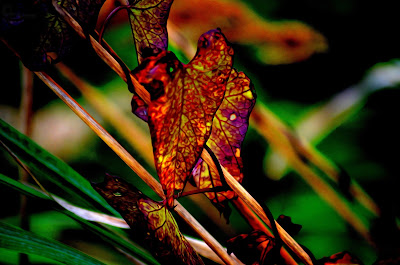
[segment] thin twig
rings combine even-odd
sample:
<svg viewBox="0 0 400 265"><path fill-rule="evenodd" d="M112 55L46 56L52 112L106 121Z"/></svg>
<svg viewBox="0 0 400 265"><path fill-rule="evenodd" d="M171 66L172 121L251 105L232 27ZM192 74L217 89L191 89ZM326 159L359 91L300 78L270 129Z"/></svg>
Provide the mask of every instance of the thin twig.
<svg viewBox="0 0 400 265"><path fill-rule="evenodd" d="M35 72L38 77L61 99L73 110L75 114L83 120L107 145L150 187L156 192L159 197L164 199L165 197L160 183L149 174L128 152L83 109L74 99L69 96L67 92L63 89L49 76L45 73L41 72ZM228 264L238 264L231 256L229 256L222 246L211 235L182 205L175 201L176 206L175 210L185 221L216 253L222 260Z"/></svg>
<svg viewBox="0 0 400 265"><path fill-rule="evenodd" d="M58 63L56 66L67 79L74 84L77 89L81 92L84 97L105 119L107 121L126 139L133 148L139 152L146 162L146 163L154 167L154 159L152 153L152 147L150 138L131 119L114 104L101 93L87 82L84 81L72 71L69 67L62 63Z"/></svg>
<svg viewBox="0 0 400 265"><path fill-rule="evenodd" d="M33 99L33 73L28 69L20 62L21 84L21 92L20 115L20 131L26 135L30 137L32 126L32 117L33 113L32 109ZM20 225L22 229L26 230L30 230L29 215L29 201L27 196L21 193L20 198L21 198L20 205ZM26 182L29 176L26 171L19 169L19 178L21 182ZM19 264L28 264L29 260L28 255L24 253L20 253L19 260Z"/></svg>
<svg viewBox="0 0 400 265"><path fill-rule="evenodd" d="M252 120L254 124L257 124L257 129L270 143L275 149L280 151L288 160L294 169L301 175L320 197L327 201L331 206L369 242L372 243L367 227L360 219L340 197L330 186L330 185L317 175L301 160L293 149L291 144L285 136L280 130L276 129L277 126L273 126L272 124L275 120L266 120L265 117L273 117L273 115L263 115L263 122L260 122L260 116L263 110L259 109L257 113L253 113Z"/></svg>
<svg viewBox="0 0 400 265"><path fill-rule="evenodd" d="M226 169L222 167L225 178L230 186L246 203L266 224L270 224L261 206L256 201L237 181ZM286 245L307 264L313 264L309 256L291 236L278 224L277 225L278 231ZM92 44L94 49L99 56L104 61L119 75L126 81L124 74L120 66L104 48L102 48L94 38L90 36L90 41ZM53 0L53 4L58 12L66 21L83 39L85 35L77 22ZM135 90L145 103L150 104L150 96L147 90L137 82L137 81L132 74L131 76ZM213 161L209 153L205 150L203 150L202 155L203 160L217 171L218 170ZM99 126L88 125L93 129L97 130ZM64 99L68 106L71 99ZM175 210L183 208L179 203ZM47 84L48 82L47 78L40 78L46 82ZM119 156L129 165L124 159L125 156ZM118 156L121 151L116 149ZM98 134L104 141L102 134ZM58 88L51 89L54 91L59 89ZM83 117L84 121L87 120L86 117ZM203 227L204 232L208 232ZM128 155L131 157L128 153L123 155ZM60 92L56 92L57 95Z"/></svg>
<svg viewBox="0 0 400 265"><path fill-rule="evenodd" d="M240 197L232 201L235 207L252 228L254 230L260 230L267 234L267 235L272 237L274 236L271 230L267 229L265 225L261 221L255 213L251 210L247 206ZM298 264L284 247L280 248L280 253L282 257L288 265L298 265Z"/></svg>

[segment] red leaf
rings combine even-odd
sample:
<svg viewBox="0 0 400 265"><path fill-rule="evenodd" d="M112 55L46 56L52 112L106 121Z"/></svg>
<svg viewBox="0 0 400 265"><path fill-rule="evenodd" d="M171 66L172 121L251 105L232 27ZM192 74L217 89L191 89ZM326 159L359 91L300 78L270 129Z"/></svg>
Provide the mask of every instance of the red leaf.
<svg viewBox="0 0 400 265"><path fill-rule="evenodd" d="M233 252L243 263L248 264L264 264L266 261L267 254L271 252L275 246L274 238L268 236L262 231L258 230L254 230L249 234L242 234L231 239L227 240L227 250L229 254ZM269 256L270 259L277 258L273 256Z"/></svg>
<svg viewBox="0 0 400 265"><path fill-rule="evenodd" d="M167 205L173 208L174 192L183 190L189 176L203 149L204 145L210 136L213 117L223 99L227 83L232 67L233 50L219 29L209 31L201 36L198 43L198 50L193 60L186 65L182 64L171 52L163 52L158 55L147 58L133 73L139 82L149 90L152 99L148 109L149 123L153 146L156 168L167 199Z"/></svg>
<svg viewBox="0 0 400 265"><path fill-rule="evenodd" d="M203 263L201 259L193 249L189 243L180 232L177 224L170 211L163 205L149 198L133 186L118 177L107 175L105 181L101 183L93 185L97 192L101 194L113 208L117 210L126 221L131 228L135 238L139 243L143 243L161 264L178 264L183 265L190 264L194 265Z"/></svg>
<svg viewBox="0 0 400 265"><path fill-rule="evenodd" d="M233 177L241 183L243 176L242 169L243 167L242 160L240 156L241 150L241 146L248 128L250 114L254 106L256 100L256 96L254 88L249 78L242 72L239 73L233 68L227 86L225 96L214 118L212 128L212 132L207 144L216 156L222 166L224 166ZM222 185L218 172L212 169L200 158L193 171L193 175L196 186L200 189L217 187ZM207 192L206 195L218 208L223 210L227 207L223 202L227 199L232 199L236 194L232 191L224 191L222 192Z"/></svg>
<svg viewBox="0 0 400 265"><path fill-rule="evenodd" d="M170 8L172 4L173 0L141 0L137 1L129 0L129 3L132 5L130 9L130 15L129 17L134 38L137 54L138 62L141 63L146 54L155 55L163 51L167 50L168 42L168 36L166 26Z"/></svg>

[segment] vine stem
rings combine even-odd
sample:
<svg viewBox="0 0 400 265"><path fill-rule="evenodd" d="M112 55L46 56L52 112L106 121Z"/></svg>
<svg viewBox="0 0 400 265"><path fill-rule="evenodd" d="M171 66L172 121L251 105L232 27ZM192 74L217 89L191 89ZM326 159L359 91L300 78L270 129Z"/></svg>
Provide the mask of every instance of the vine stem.
<svg viewBox="0 0 400 265"><path fill-rule="evenodd" d="M241 185L225 168L221 166L223 173L228 184L238 195L266 224L270 226L269 221L262 208L257 202ZM120 65L92 36L89 36L93 48L100 58L105 62L125 81L127 81L126 77ZM306 264L312 264L312 260L308 255L294 239L277 223L276 224L280 235L285 244ZM72 28L78 33L80 37L85 39L86 37L81 27L72 16L61 7L53 0L53 5L57 11ZM138 82L131 73L130 77L135 88L135 91L138 95L146 104L150 104L150 95L146 89ZM217 168L208 152L204 149L201 156L203 160L217 171ZM154 188L159 187L156 193L162 192L161 186L149 173L150 177L159 185L153 185L152 181L150 187ZM44 73L37 73L46 84L49 81L47 77L43 76ZM92 128L90 124L91 130L103 128L98 124ZM68 105L73 98L68 97L64 102ZM184 209L179 203L175 209L176 211ZM124 154L134 159L118 143L117 144L125 151ZM85 111L86 115L82 119L86 120L86 116L88 116L94 121ZM50 88L58 95L57 89ZM121 153L121 150L114 150L117 154ZM124 158L120 156L124 161L126 163L131 161L125 161L125 156ZM103 139L104 135L100 134L99 137ZM164 194L161 194L160 198L164 198ZM210 233L203 228L208 235ZM143 167L139 166L147 173ZM115 143L116 141L110 136ZM185 210L187 214L191 214ZM214 248L210 246L213 250Z"/></svg>
<svg viewBox="0 0 400 265"><path fill-rule="evenodd" d="M99 124L60 86L47 74L43 72L34 72L69 108L79 117L111 148L135 173L151 188L156 192L159 197L164 199L165 197L160 183L137 162L113 137ZM183 220L195 231L226 264L238 264L239 262L229 255L216 239L212 237L212 235L180 204L176 201L176 206L174 209Z"/></svg>
<svg viewBox="0 0 400 265"><path fill-rule="evenodd" d="M243 217L249 224L254 230L260 230L267 234L267 235L272 237L274 236L271 230L267 229L266 227L252 210L248 208L246 203L239 197L239 198L232 200L232 203ZM298 264L284 247L283 246L280 250L280 254L285 261L287 265L296 265Z"/></svg>

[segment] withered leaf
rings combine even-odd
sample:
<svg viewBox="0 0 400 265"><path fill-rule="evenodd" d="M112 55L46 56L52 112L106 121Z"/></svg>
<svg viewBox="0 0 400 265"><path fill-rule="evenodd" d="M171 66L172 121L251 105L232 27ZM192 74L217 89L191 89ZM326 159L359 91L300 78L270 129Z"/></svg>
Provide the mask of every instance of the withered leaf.
<svg viewBox="0 0 400 265"><path fill-rule="evenodd" d="M171 212L162 204L151 199L142 193L135 187L129 184L120 178L106 174L105 182L93 185L97 192L103 196L109 204L119 212L131 228L135 239L140 243L145 245L148 249L161 264L190 264L192 265L203 264L201 259L179 230L178 226Z"/></svg>
<svg viewBox="0 0 400 265"><path fill-rule="evenodd" d="M162 52L158 55L146 58L143 62L133 73L136 78L150 93L152 99L148 109L149 123L153 146L156 168L163 188L166 195L168 207L173 207L174 193L183 189L192 170L199 158L204 146L210 135L213 117L223 99L227 83L232 67L233 50L219 29L215 29L203 34L199 39L197 52L194 58L187 65L181 64L172 52Z"/></svg>
<svg viewBox="0 0 400 265"><path fill-rule="evenodd" d="M252 46L261 61L268 64L285 64L297 62L304 60L316 53L320 53L326 51L328 46L325 37L314 29L302 22L290 20L280 21L267 21L259 16L241 1L211 0L193 0L189 1L176 1L169 18L171 22L179 28L180 33L187 37L190 41L195 42L200 34L209 28L220 27L231 42Z"/></svg>
<svg viewBox="0 0 400 265"><path fill-rule="evenodd" d="M275 243L274 238L268 236L262 231L258 230L254 230L249 234L242 234L231 239L227 240L227 250L229 254L233 252L243 263L248 264L266 264L267 260L268 259L272 260L277 258L276 255L278 252L274 252Z"/></svg>
<svg viewBox="0 0 400 265"><path fill-rule="evenodd" d="M163 51L167 50L168 42L168 36L166 26L170 8L172 4L173 0L138 0L140 1L129 0L130 8L130 13L129 17L136 48L138 61L140 64L143 60L143 58L149 55L155 55Z"/></svg>
<svg viewBox="0 0 400 265"><path fill-rule="evenodd" d="M34 71L38 71L43 70L51 64L60 61L67 54L78 39L77 35L59 15L54 8L51 0L27 1L18 0L14 3L21 11L4 16L0 13L2 25L6 24L7 26L3 27L0 34L19 55L25 66ZM68 10L71 14L84 28L89 30L93 28L97 18L98 13L102 5L105 0L98 0L94 1L88 0L83 0L79 1L73 0L59 0L58 3ZM0 8L5 8L2 2Z"/></svg>
<svg viewBox="0 0 400 265"><path fill-rule="evenodd" d="M242 159L240 155L242 143L248 128L250 114L254 106L256 100L256 96L254 88L249 78L242 72L232 69L227 85L224 99L215 115L212 126L212 132L207 144L216 156L220 164L225 167L228 171L237 181L241 182L243 178L242 170L243 166ZM192 172L196 186L200 189L217 187L222 185L218 172L211 168L200 158ZM227 199L231 199L237 195L232 191L222 191L220 192L208 192L204 194L216 205L216 207L221 211L225 213L225 209L227 209Z"/></svg>
<svg viewBox="0 0 400 265"><path fill-rule="evenodd" d="M321 258L323 259L318 260L318 264L325 265L333 265L337 264L344 265L363 265L363 263L355 256L347 251L342 251L344 252L337 253L329 257Z"/></svg>
<svg viewBox="0 0 400 265"><path fill-rule="evenodd" d="M277 221L282 228L292 236L294 236L298 234L302 228L302 226L298 224L294 224L291 219L291 217L283 215L280 215L277 219Z"/></svg>

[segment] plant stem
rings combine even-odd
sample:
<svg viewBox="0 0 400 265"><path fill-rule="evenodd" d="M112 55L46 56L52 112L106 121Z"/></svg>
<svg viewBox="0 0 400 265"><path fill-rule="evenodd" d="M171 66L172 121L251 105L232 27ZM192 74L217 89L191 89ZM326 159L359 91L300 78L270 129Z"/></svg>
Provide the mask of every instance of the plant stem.
<svg viewBox="0 0 400 265"><path fill-rule="evenodd" d="M28 69L20 62L21 80L21 86L22 88L21 92L20 115L20 131L28 136L31 134L32 125L32 121L33 87L33 73ZM30 231L29 208L29 201L26 195L22 194L20 196L21 200L20 203L20 227L25 230ZM19 264L29 264L29 258L27 254L21 253L19 255ZM26 182L29 177L26 171L19 169L19 178L21 182Z"/></svg>
<svg viewBox="0 0 400 265"><path fill-rule="evenodd" d="M74 84L77 89L81 92L84 97L105 119L108 122L128 141L130 145L139 152L148 165L154 166L154 159L152 153L153 152L150 138L131 119L114 104L96 89L76 75L69 67L62 63L58 63L56 66L65 77Z"/></svg>
<svg viewBox="0 0 400 265"><path fill-rule="evenodd" d="M118 142L99 124L63 89L49 76L43 72L35 72L38 77L61 99L73 110L75 114L83 120L107 145L150 187L156 192L159 197L165 199L164 194L160 183L149 174ZM208 244L225 263L230 264L238 264L231 256L229 256L222 246L211 235L179 202L175 202L176 205L175 210L195 232L197 232L202 239Z"/></svg>

